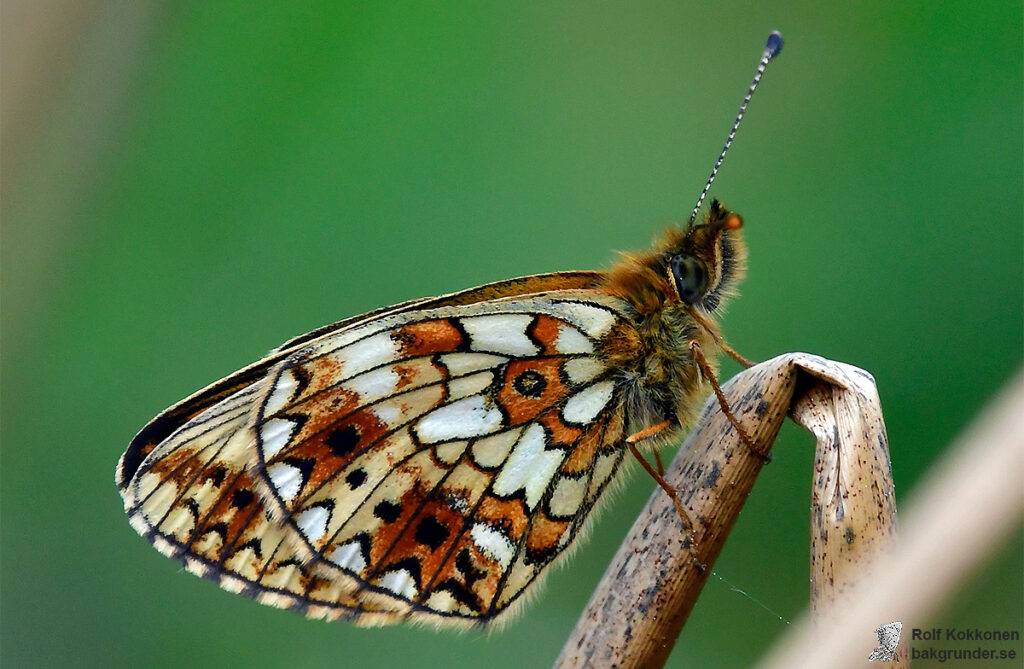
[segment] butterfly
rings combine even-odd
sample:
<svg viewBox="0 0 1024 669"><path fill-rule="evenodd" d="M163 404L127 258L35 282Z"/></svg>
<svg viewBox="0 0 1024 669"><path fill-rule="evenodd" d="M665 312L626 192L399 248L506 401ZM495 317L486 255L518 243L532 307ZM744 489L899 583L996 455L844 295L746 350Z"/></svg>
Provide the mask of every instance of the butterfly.
<svg viewBox="0 0 1024 669"><path fill-rule="evenodd" d="M679 438L714 377L714 355L728 349L714 320L744 274L746 254L740 217L713 200L703 221L671 229L647 252L627 255L608 271L559 272L506 280L439 297L414 300L343 320L290 340L259 361L198 392L161 413L136 435L118 462L115 477L131 526L165 555L182 562L188 571L268 605L369 625L408 621L485 624L508 615L579 541L637 437L667 444Z"/></svg>

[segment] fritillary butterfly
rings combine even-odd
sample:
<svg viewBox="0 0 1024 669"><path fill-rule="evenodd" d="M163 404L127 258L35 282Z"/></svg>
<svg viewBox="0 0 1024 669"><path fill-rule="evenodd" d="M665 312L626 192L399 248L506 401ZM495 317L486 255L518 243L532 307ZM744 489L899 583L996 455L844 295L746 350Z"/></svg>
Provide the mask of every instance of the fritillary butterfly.
<svg viewBox="0 0 1024 669"><path fill-rule="evenodd" d="M708 378L691 346L712 354L726 350L714 318L743 275L746 255L738 217L713 200L703 222L670 230L649 252L628 256L609 271L561 272L508 280L441 297L416 300L348 319L291 340L262 359L167 409L139 432L117 465L116 479L131 525L161 552L230 591L311 616L373 624L403 621L486 623L510 611L586 531L594 510L622 467L629 434L653 432L660 443L676 440L707 388ZM750 92L782 43L769 41Z"/></svg>

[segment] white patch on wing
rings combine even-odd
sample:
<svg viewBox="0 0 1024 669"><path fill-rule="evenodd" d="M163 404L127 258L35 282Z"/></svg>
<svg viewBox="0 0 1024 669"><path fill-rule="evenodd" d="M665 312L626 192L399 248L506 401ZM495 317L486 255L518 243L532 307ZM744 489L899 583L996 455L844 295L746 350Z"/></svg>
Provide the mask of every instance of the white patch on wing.
<svg viewBox="0 0 1024 669"><path fill-rule="evenodd" d="M569 325L561 324L558 329L558 334L555 342L555 346L558 352L564 354L587 354L592 353L594 349L591 341L577 329Z"/></svg>
<svg viewBox="0 0 1024 669"><path fill-rule="evenodd" d="M471 454L475 462L480 466L486 468L493 468L502 464L520 435L522 428L511 429L475 441L471 448Z"/></svg>
<svg viewBox="0 0 1024 669"><path fill-rule="evenodd" d="M494 382L494 373L489 371L485 371L452 379L449 383L448 387L450 399L457 399L480 393Z"/></svg>
<svg viewBox="0 0 1024 669"><path fill-rule="evenodd" d="M440 444L435 447L435 454L438 459L445 464L452 465L458 461L468 445L468 441L457 441L455 442L449 442Z"/></svg>
<svg viewBox="0 0 1024 669"><path fill-rule="evenodd" d="M485 369L496 368L509 360L505 357L481 353L459 352L440 355L440 361L449 371L452 376L458 376Z"/></svg>
<svg viewBox="0 0 1024 669"><path fill-rule="evenodd" d="M359 574L365 569L366 565L359 542L355 541L352 541L336 547L326 556L328 560L343 569Z"/></svg>
<svg viewBox="0 0 1024 669"><path fill-rule="evenodd" d="M341 373L343 378L349 378L382 364L395 360L399 354L399 346L391 337L389 332L381 332L353 343L332 354L342 365Z"/></svg>
<svg viewBox="0 0 1024 669"><path fill-rule="evenodd" d="M495 407L490 399L480 395L475 395L443 406L428 413L416 423L415 430L418 438L425 443L433 443L455 439L461 439L480 436L492 433L501 427L503 419L501 411Z"/></svg>
<svg viewBox="0 0 1024 669"><path fill-rule="evenodd" d="M292 396L296 387L296 380L290 369L284 369L277 380L273 390L265 405L264 411L264 415L268 416L276 414L279 410L283 408L288 401Z"/></svg>
<svg viewBox="0 0 1024 669"><path fill-rule="evenodd" d="M565 454L559 450L545 451L545 432L541 425L535 423L526 428L505 464L500 470L493 483L493 490L496 495L507 496L520 489L525 490L526 504L531 510L535 508L563 459Z"/></svg>
<svg viewBox="0 0 1024 669"><path fill-rule="evenodd" d="M417 594L417 589L413 578L409 571L405 569L395 569L384 574L375 581L377 585L391 591L400 596L410 600L414 600Z"/></svg>
<svg viewBox="0 0 1024 669"><path fill-rule="evenodd" d="M208 568L203 563L189 556L185 560L184 565L187 571L201 578L205 578Z"/></svg>
<svg viewBox="0 0 1024 669"><path fill-rule="evenodd" d="M242 593L247 588L247 584L244 580L228 575L224 574L220 576L218 584L221 588L233 593L238 594Z"/></svg>
<svg viewBox="0 0 1024 669"><path fill-rule="evenodd" d="M442 590L434 592L430 595L426 603L426 607L433 610L443 612L454 612L460 603L448 591Z"/></svg>
<svg viewBox="0 0 1024 669"><path fill-rule="evenodd" d="M314 506L304 510L300 513L294 516L294 522L301 533L311 542L315 542L322 538L326 532L327 526L330 516L330 512L322 506Z"/></svg>
<svg viewBox="0 0 1024 669"><path fill-rule="evenodd" d="M129 524L139 535L146 536L152 528L152 527L148 519L146 518L144 513L136 513L129 516ZM156 540L164 541L158 534L153 536L154 545L156 545ZM157 547L159 551L164 552L158 545Z"/></svg>
<svg viewBox="0 0 1024 669"><path fill-rule="evenodd" d="M148 518L158 519L165 515L179 497L179 488L170 479L166 484L162 484L159 475L148 472L140 478L140 492L139 499L144 500L142 507L145 514Z"/></svg>
<svg viewBox="0 0 1024 669"><path fill-rule="evenodd" d="M533 316L528 314L496 314L490 315L461 318L460 323L471 339L471 348L476 351L502 353L520 357L536 356L541 350L527 335L525 331L533 320Z"/></svg>
<svg viewBox="0 0 1024 669"><path fill-rule="evenodd" d="M585 424L593 421L596 416L603 410L611 398L615 384L608 380L587 387L571 396L565 405L562 411L563 418L568 422L579 424Z"/></svg>
<svg viewBox="0 0 1024 669"><path fill-rule="evenodd" d="M587 483L586 478L572 479L563 477L555 485L549 504L552 514L556 516L566 517L575 515L582 504L585 495Z"/></svg>
<svg viewBox="0 0 1024 669"><path fill-rule="evenodd" d="M471 537L475 545L487 556L495 560L503 571L507 569L515 553L515 549L508 537L499 530L483 523L475 523L470 532Z"/></svg>
<svg viewBox="0 0 1024 669"><path fill-rule="evenodd" d="M607 482L615 470L618 462L618 458L616 454L611 453L599 456L593 466L593 470L587 496L591 496L598 492L602 485Z"/></svg>
<svg viewBox="0 0 1024 669"><path fill-rule="evenodd" d="M593 338L598 339L608 332L617 318L611 311L597 307L573 302L563 302L564 310L559 310L559 315L569 320L579 327L588 335Z"/></svg>
<svg viewBox="0 0 1024 669"><path fill-rule="evenodd" d="M350 390L358 394L360 399L364 403L369 403L393 394L399 381L399 376L392 366L384 366L354 377L345 382L343 386L346 390Z"/></svg>
<svg viewBox="0 0 1024 669"><path fill-rule="evenodd" d="M390 427L396 427L401 421L402 413L399 407L392 404L376 404L371 407L372 413L384 424Z"/></svg>
<svg viewBox="0 0 1024 669"><path fill-rule="evenodd" d="M542 566L533 562L526 564L527 556L525 550L518 555L515 563L506 571L505 582L498 600L498 606L506 606L518 592L522 592L531 582Z"/></svg>
<svg viewBox="0 0 1024 669"><path fill-rule="evenodd" d="M298 494L302 486L302 472L296 467L286 463L275 463L268 467L266 471L269 476L272 485L284 502L288 503L292 501Z"/></svg>
<svg viewBox="0 0 1024 669"><path fill-rule="evenodd" d="M186 507L182 505L177 505L168 512L159 523L158 528L163 533L177 537L186 537L194 529L196 521L195 515Z"/></svg>
<svg viewBox="0 0 1024 669"><path fill-rule="evenodd" d="M440 383L435 383L388 397L371 406L372 412L393 429L422 417L441 405L445 398L445 386Z"/></svg>
<svg viewBox="0 0 1024 669"><path fill-rule="evenodd" d="M260 434L264 459L268 461L278 454L291 440L298 425L291 420L282 418L271 418L264 423L260 429Z"/></svg>
<svg viewBox="0 0 1024 669"><path fill-rule="evenodd" d="M604 365L597 359L593 357L581 357L570 359L563 364L563 369L571 382L577 385L581 385L593 380L601 374L605 369Z"/></svg>

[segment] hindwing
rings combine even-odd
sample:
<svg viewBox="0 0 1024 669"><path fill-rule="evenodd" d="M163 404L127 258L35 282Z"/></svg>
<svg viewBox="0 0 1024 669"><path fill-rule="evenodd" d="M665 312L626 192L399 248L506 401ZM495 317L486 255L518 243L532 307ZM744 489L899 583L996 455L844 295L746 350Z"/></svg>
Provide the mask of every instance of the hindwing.
<svg viewBox="0 0 1024 669"><path fill-rule="evenodd" d="M459 303L458 295L403 305L323 329L322 334L296 338L242 378L230 377L155 420L132 444L118 468L119 485L133 526L165 554L182 560L191 571L266 603L329 618L342 617L369 624L411 620L485 622L510 608L574 540L621 461L627 420L621 374L602 354L604 338L626 320L624 302L586 288Z"/></svg>

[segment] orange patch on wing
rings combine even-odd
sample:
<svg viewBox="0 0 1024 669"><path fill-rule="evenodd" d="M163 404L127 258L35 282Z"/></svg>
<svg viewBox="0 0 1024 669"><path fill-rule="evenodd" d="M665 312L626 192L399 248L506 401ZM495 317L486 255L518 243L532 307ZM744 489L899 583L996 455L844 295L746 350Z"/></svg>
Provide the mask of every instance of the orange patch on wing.
<svg viewBox="0 0 1024 669"><path fill-rule="evenodd" d="M279 415L290 415L303 414L306 418L301 430L293 437L296 443L301 441L329 426L341 416L348 414L359 406L360 398L358 393L340 388L334 388L283 411Z"/></svg>
<svg viewBox="0 0 1024 669"><path fill-rule="evenodd" d="M395 387L396 391L400 391L412 385L423 385L448 378L448 369L430 359L426 365L422 359L417 361L404 362L395 364L392 368L399 377Z"/></svg>
<svg viewBox="0 0 1024 669"><path fill-rule="evenodd" d="M305 375L306 385L302 393L302 397L307 397L335 384L342 378L343 365L338 359L336 355L328 354L304 362L297 367Z"/></svg>
<svg viewBox="0 0 1024 669"><path fill-rule="evenodd" d="M559 290L594 288L603 282L605 276L604 272L586 271L572 271L530 276L511 279L466 290L448 297L431 301L431 306L463 305L520 295Z"/></svg>
<svg viewBox="0 0 1024 669"><path fill-rule="evenodd" d="M556 342L559 335L559 330L562 325L561 321L546 315L538 315L535 319L530 332L535 341L542 345L542 355L557 355L559 352L556 346Z"/></svg>
<svg viewBox="0 0 1024 669"><path fill-rule="evenodd" d="M220 559L223 553L235 544L237 539L258 513L256 505L257 499L253 489L253 479L247 473L239 475L218 499L214 506L207 514L203 523L195 535L198 539L214 531L223 538L216 555L206 556L211 559ZM249 503L242 504L245 500Z"/></svg>
<svg viewBox="0 0 1024 669"><path fill-rule="evenodd" d="M624 435L624 412L621 408L613 414L607 422L602 442L597 449L603 452L610 452L624 447L622 442Z"/></svg>
<svg viewBox="0 0 1024 669"><path fill-rule="evenodd" d="M426 601L432 593L441 591L448 592L460 603L479 615L485 613L489 602L493 600L503 573L497 561L483 553L475 544L468 533L463 533L459 539L455 548L433 576L433 582L426 578L421 601Z"/></svg>
<svg viewBox="0 0 1024 669"><path fill-rule="evenodd" d="M156 474L162 479L169 480L179 485L188 484L206 467L201 458L195 457L198 453L192 449L182 448L171 453L166 457L157 461L150 471Z"/></svg>
<svg viewBox="0 0 1024 669"><path fill-rule="evenodd" d="M573 475L585 472L592 466L602 431L602 423L594 424L571 451L562 466L561 471L566 474Z"/></svg>
<svg viewBox="0 0 1024 669"><path fill-rule="evenodd" d="M568 445L573 444L582 433L580 428L572 427L565 424L561 419L560 412L555 410L546 412L539 421L548 429L554 444Z"/></svg>
<svg viewBox="0 0 1024 669"><path fill-rule="evenodd" d="M372 535L371 539L369 569L376 572L386 558L389 550L400 536L405 525L410 519L416 508L417 501L406 494L401 503L398 517L395 521L382 523Z"/></svg>
<svg viewBox="0 0 1024 669"><path fill-rule="evenodd" d="M248 576L259 574L263 567L265 559L270 557L267 553L270 549L262 543L262 533L265 529L264 524L268 522L263 513L257 512L251 516L249 520L235 540L226 557L233 562L228 572L234 572L247 580L253 580ZM239 562L234 556L238 553L247 549L251 551L244 564ZM255 548L250 542L255 540ZM253 511L249 507L246 511Z"/></svg>
<svg viewBox="0 0 1024 669"><path fill-rule="evenodd" d="M296 446L278 454L268 464L294 458L302 460L313 460L314 462L304 489L316 489L333 477L367 447L385 436L389 431L389 427L380 422L370 410L360 410L335 423L327 423L328 426Z"/></svg>
<svg viewBox="0 0 1024 669"><path fill-rule="evenodd" d="M420 566L422 587L427 585L436 573L442 569L444 560L453 543L457 540L464 521L464 515L453 509L441 500L434 499L427 502L419 512L412 518L386 557L388 566L378 569L378 573L388 570L389 566L393 566L410 558L416 559ZM415 508L418 504L415 499L403 502Z"/></svg>
<svg viewBox="0 0 1024 669"><path fill-rule="evenodd" d="M401 357L412 357L457 351L463 343L463 334L447 319L436 320L410 324L394 330L391 334L392 339L401 345Z"/></svg>
<svg viewBox="0 0 1024 669"><path fill-rule="evenodd" d="M560 361L556 359L535 359L531 360L513 360L507 365L504 382L497 395L497 399L509 416L510 425L519 425L534 419L537 415L557 402L568 394L568 389L562 382L559 375Z"/></svg>
<svg viewBox="0 0 1024 669"><path fill-rule="evenodd" d="M536 559L545 559L553 555L557 551L559 540L570 525L570 521L555 521L543 514L539 514L530 529L526 544L527 556Z"/></svg>
<svg viewBox="0 0 1024 669"><path fill-rule="evenodd" d="M282 559L276 558L265 570L262 575L261 581L273 581L279 572L284 572L293 568L299 575L297 579L297 583L293 586L289 580L287 591L297 594L304 593L310 582L310 573L306 566L299 565L293 560L289 558Z"/></svg>
<svg viewBox="0 0 1024 669"><path fill-rule="evenodd" d="M519 499L502 500L487 494L476 511L477 520L501 529L512 542L516 543L521 538L527 527L529 520L523 501Z"/></svg>

